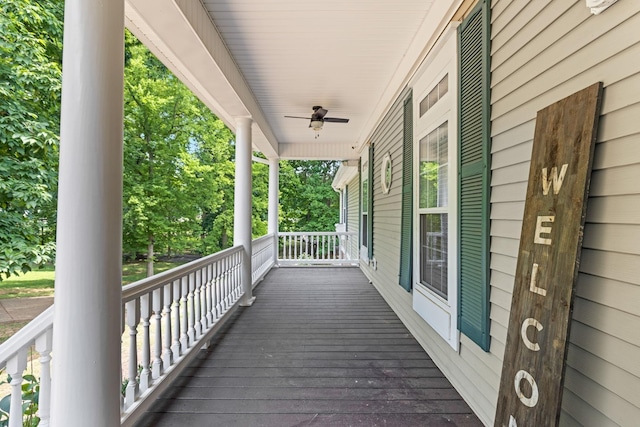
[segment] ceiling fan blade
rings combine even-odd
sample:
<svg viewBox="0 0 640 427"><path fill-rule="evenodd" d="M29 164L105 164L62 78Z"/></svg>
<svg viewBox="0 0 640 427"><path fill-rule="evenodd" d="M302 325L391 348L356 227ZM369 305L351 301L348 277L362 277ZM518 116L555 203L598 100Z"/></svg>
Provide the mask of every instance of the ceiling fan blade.
<svg viewBox="0 0 640 427"><path fill-rule="evenodd" d="M349 121L349 119L341 118L325 117L324 120L325 122L340 123L348 123Z"/></svg>
<svg viewBox="0 0 640 427"><path fill-rule="evenodd" d="M307 117L293 116L291 116L286 115L283 117L288 118L293 118L309 120L311 118Z"/></svg>
<svg viewBox="0 0 640 427"><path fill-rule="evenodd" d="M327 114L328 110L323 108L320 106L314 106L313 108L314 112L312 115L312 120L323 120L324 116Z"/></svg>

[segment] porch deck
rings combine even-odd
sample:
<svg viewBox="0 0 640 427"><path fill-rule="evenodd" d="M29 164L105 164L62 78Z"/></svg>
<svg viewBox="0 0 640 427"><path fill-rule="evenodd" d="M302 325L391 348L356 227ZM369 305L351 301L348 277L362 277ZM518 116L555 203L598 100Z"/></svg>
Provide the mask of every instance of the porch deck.
<svg viewBox="0 0 640 427"><path fill-rule="evenodd" d="M256 289L257 300L252 307L240 309L208 350L200 352L197 360L185 370L169 391L144 416L138 427L202 426L391 426L478 426L482 424L358 268L281 268L272 270Z"/></svg>

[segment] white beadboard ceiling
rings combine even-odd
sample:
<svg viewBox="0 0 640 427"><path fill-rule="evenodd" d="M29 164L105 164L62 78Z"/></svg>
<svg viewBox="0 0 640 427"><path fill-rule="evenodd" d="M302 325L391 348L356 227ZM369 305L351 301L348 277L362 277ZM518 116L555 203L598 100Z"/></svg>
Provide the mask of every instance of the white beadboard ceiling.
<svg viewBox="0 0 640 427"><path fill-rule="evenodd" d="M252 116L254 146L269 157L346 159L358 157L358 152L438 35L461 0L328 0L321 2L301 0L148 0L126 0L127 26L220 117L233 129L238 116ZM349 124L325 123L316 140L308 121L283 117L289 115L309 117L315 104L330 110L327 116L349 118Z"/></svg>

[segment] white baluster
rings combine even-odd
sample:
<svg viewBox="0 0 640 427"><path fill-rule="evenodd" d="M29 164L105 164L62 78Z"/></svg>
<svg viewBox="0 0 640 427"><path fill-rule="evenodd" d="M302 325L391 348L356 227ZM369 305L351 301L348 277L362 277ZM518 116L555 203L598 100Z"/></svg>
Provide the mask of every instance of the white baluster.
<svg viewBox="0 0 640 427"><path fill-rule="evenodd" d="M214 319L214 315L212 312L214 309L212 300L213 284L213 265L209 264L206 268L206 292L205 296L206 300L206 308L207 328L210 328L213 324Z"/></svg>
<svg viewBox="0 0 640 427"><path fill-rule="evenodd" d="M201 334L204 334L208 327L207 317L206 302L206 285L207 281L206 276L206 266L198 270L198 274L200 285L200 314Z"/></svg>
<svg viewBox="0 0 640 427"><path fill-rule="evenodd" d="M229 266L228 257L221 260L222 271L221 280L222 296L221 294L222 301L221 306L223 314L227 310L228 306L229 290Z"/></svg>
<svg viewBox="0 0 640 427"><path fill-rule="evenodd" d="M189 347L188 328L188 308L187 304L188 284L188 278L184 276L180 278L181 286L181 334L180 338L182 353L185 353Z"/></svg>
<svg viewBox="0 0 640 427"><path fill-rule="evenodd" d="M242 267L243 260L244 258L241 253L238 253L235 255L237 260L236 266L236 281L235 286L236 284L235 291L236 289L234 301L238 299L240 296L242 292L242 281L241 277Z"/></svg>
<svg viewBox="0 0 640 427"><path fill-rule="evenodd" d="M188 275L188 284L189 292L187 297L188 303L188 328L189 348L194 344L196 335L195 334L194 323L195 325L194 303L194 299L195 281L192 273Z"/></svg>
<svg viewBox="0 0 640 427"><path fill-rule="evenodd" d="M288 250L288 236L282 236L283 247L282 251L282 259L285 260L289 259L288 256L289 251Z"/></svg>
<svg viewBox="0 0 640 427"><path fill-rule="evenodd" d="M238 285L240 272L241 270L239 264L239 260L237 254L231 255L230 263L231 273L230 271L231 279L231 293L230 304L234 303L238 296Z"/></svg>
<svg viewBox="0 0 640 427"><path fill-rule="evenodd" d="M7 360L6 367L7 372L11 377L10 385L11 387L11 398L9 420L9 427L22 427L23 412L22 411L22 391L23 373L26 368L27 362L27 348L21 348L16 354Z"/></svg>
<svg viewBox="0 0 640 427"><path fill-rule="evenodd" d="M181 353L181 344L180 340L181 334L180 309L180 296L181 290L180 281L181 280L177 279L172 282L173 290L173 323L174 321L173 330L173 343L172 347L173 357L174 361L180 357Z"/></svg>
<svg viewBox="0 0 640 427"><path fill-rule="evenodd" d="M173 353L171 349L172 341L172 327L171 323L172 303L172 284L166 284L163 289L164 293L164 323L163 346L163 350L162 355L164 368L165 370L173 364Z"/></svg>
<svg viewBox="0 0 640 427"><path fill-rule="evenodd" d="M157 289L153 291L153 308L155 324L155 332L154 355L152 366L152 378L155 379L159 378L164 371L162 356L162 327L161 323L163 302L163 296L162 289Z"/></svg>
<svg viewBox="0 0 640 427"><path fill-rule="evenodd" d="M231 279L230 304L230 305L237 300L238 295L238 287L239 277L241 270L238 263L238 259L237 254L231 255L230 263L231 273L230 271Z"/></svg>
<svg viewBox="0 0 640 427"><path fill-rule="evenodd" d="M140 311L143 328L142 333L143 341L141 354L142 370L140 374L140 380L139 385L140 389L140 393L144 393L151 385L151 372L150 368L151 362L150 353L151 355L150 342L150 328L151 306L151 301L150 294L146 294L140 297Z"/></svg>
<svg viewBox="0 0 640 427"><path fill-rule="evenodd" d="M216 321L220 317L222 312L221 301L222 301L221 297L222 293L221 284L221 266L218 260L214 265L214 275L215 279L214 286L215 319Z"/></svg>
<svg viewBox="0 0 640 427"><path fill-rule="evenodd" d="M329 236L324 236L322 237L323 243L323 250L322 255L323 253L323 259L331 259L331 237Z"/></svg>
<svg viewBox="0 0 640 427"><path fill-rule="evenodd" d="M43 332L35 341L35 347L40 357L40 386L38 406L38 415L40 419L39 427L49 427L50 421L51 393L51 361L52 339L52 329L50 328Z"/></svg>
<svg viewBox="0 0 640 427"><path fill-rule="evenodd" d="M137 299L127 302L125 307L126 313L126 324L129 329L129 355L128 378L128 382L125 394L125 406L129 407L134 403L138 396L139 391L137 377L137 328L140 317L140 312Z"/></svg>
<svg viewBox="0 0 640 427"><path fill-rule="evenodd" d="M202 335L202 329L201 318L202 314L201 309L201 289L202 285L201 276L201 270L197 270L197 271L193 273L195 282L194 299L194 314L195 322L194 326L196 339Z"/></svg>

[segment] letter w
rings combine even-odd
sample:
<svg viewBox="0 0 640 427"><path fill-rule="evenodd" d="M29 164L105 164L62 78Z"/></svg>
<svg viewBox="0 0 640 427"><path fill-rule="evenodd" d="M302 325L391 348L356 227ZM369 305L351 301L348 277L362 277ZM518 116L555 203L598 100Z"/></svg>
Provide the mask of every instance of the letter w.
<svg viewBox="0 0 640 427"><path fill-rule="evenodd" d="M557 167L552 167L551 171L551 175L549 178L547 168L542 168L542 179L543 195L548 195L551 183L553 183L553 188L554 194L558 194L562 186L568 166L568 164L563 164L561 169L559 177Z"/></svg>

